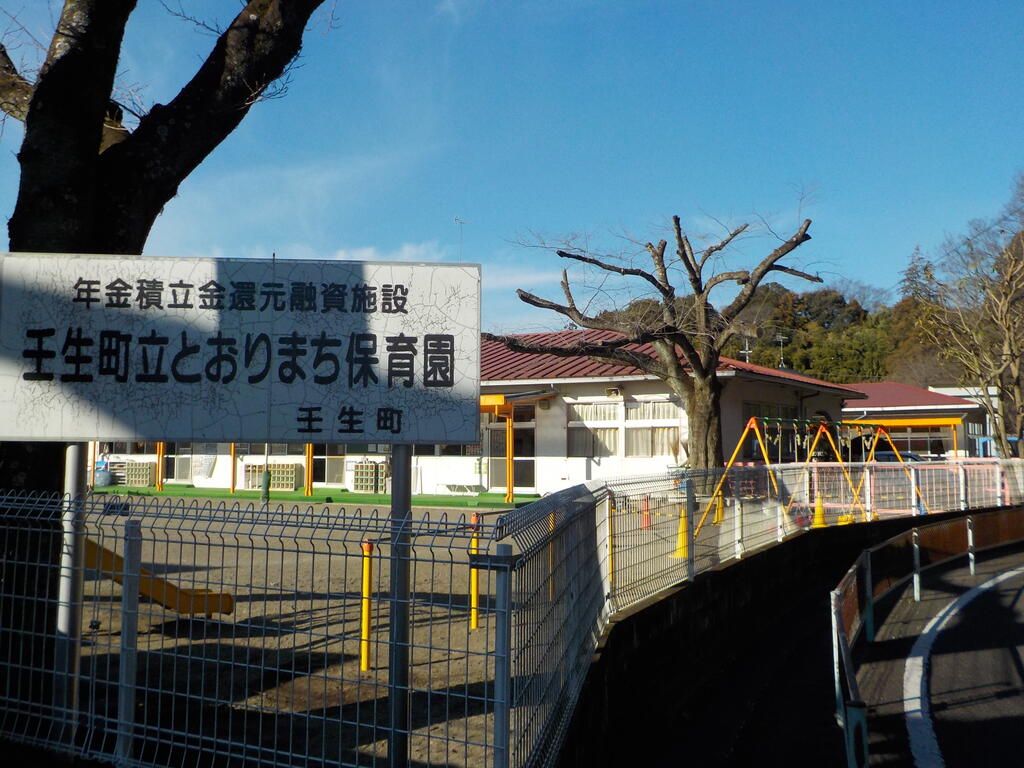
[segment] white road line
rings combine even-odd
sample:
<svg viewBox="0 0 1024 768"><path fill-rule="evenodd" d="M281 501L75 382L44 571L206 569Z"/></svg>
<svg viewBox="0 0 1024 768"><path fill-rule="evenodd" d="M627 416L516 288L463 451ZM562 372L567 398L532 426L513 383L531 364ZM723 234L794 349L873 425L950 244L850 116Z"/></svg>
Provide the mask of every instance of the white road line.
<svg viewBox="0 0 1024 768"><path fill-rule="evenodd" d="M928 672L932 648L939 634L956 614L985 591L1007 580L1024 574L1024 566L1000 574L973 588L950 603L927 624L915 643L906 661L903 682L904 707L905 717L912 755L917 768L944 768L945 764L937 741L931 716Z"/></svg>

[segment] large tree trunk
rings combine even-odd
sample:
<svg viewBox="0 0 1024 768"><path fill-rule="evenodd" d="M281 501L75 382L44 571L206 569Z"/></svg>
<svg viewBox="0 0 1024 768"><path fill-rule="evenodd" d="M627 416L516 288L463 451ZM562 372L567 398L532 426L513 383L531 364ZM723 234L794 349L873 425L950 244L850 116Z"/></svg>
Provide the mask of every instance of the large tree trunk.
<svg viewBox="0 0 1024 768"><path fill-rule="evenodd" d="M692 389L688 396L686 406L688 421L689 446L688 461L690 466L695 469L708 469L722 466L724 461L721 432L721 399L722 387L713 370L708 377L692 377Z"/></svg>

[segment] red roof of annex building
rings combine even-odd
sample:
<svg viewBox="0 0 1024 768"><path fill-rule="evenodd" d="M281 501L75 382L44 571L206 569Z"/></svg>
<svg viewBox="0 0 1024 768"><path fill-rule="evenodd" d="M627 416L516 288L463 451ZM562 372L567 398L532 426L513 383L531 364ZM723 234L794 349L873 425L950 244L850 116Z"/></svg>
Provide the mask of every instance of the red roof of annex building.
<svg viewBox="0 0 1024 768"><path fill-rule="evenodd" d="M513 352L500 343L483 339L481 351L481 380L488 383L503 382L602 379L612 379L628 377L651 377L647 373L628 365L620 365L597 361L587 357L563 357L551 354L532 354ZM848 385L834 384L783 369L775 369L722 357L718 367L720 373L746 375L821 389L834 390L851 399L863 398L862 393ZM515 338L537 344L570 347L582 341L591 342L619 339L621 335L612 331L571 330L545 333L513 334ZM647 344L626 347L654 356L653 349Z"/></svg>
<svg viewBox="0 0 1024 768"><path fill-rule="evenodd" d="M856 410L877 410L882 409L895 410L954 409L958 410L979 408L978 404L972 401L896 382L865 382L847 384L846 386L864 393L868 399L860 400L852 408Z"/></svg>

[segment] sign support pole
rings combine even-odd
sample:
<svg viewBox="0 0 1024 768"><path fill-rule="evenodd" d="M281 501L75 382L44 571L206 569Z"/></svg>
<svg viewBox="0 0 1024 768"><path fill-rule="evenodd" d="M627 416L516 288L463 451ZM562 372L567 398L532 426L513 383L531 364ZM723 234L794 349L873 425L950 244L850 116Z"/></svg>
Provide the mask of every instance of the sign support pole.
<svg viewBox="0 0 1024 768"><path fill-rule="evenodd" d="M83 508L86 491L86 471L88 447L86 443L67 443L65 458L64 498L62 508L62 531L54 669L54 704L64 721L63 736L65 743L73 743L77 726L81 631L81 615L84 573L84 555L82 539L83 525Z"/></svg>
<svg viewBox="0 0 1024 768"><path fill-rule="evenodd" d="M391 552L390 572L391 594L389 642L389 707L388 762L389 768L405 768L408 764L409 707L410 583L410 549L412 444L394 444L392 450Z"/></svg>

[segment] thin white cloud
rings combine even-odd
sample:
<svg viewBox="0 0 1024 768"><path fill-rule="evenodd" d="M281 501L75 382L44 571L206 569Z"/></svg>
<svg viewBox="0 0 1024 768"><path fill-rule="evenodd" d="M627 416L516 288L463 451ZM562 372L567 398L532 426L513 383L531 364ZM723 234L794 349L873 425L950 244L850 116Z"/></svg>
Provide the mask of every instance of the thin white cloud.
<svg viewBox="0 0 1024 768"><path fill-rule="evenodd" d="M477 0L441 0L435 6L435 12L439 15L448 17L456 24L460 24L467 15L475 10L478 4Z"/></svg>
<svg viewBox="0 0 1024 768"><path fill-rule="evenodd" d="M482 271L482 277L483 289L489 291L493 290L510 289L548 285L557 285L561 279L561 270L550 270L542 271L525 269L521 266L494 266L485 264Z"/></svg>
<svg viewBox="0 0 1024 768"><path fill-rule="evenodd" d="M395 249L389 250L383 250L373 246L355 248L339 249L325 258L340 260L369 261L402 262L436 262L446 260L450 254L450 248L440 245L435 241L418 243L405 243Z"/></svg>

